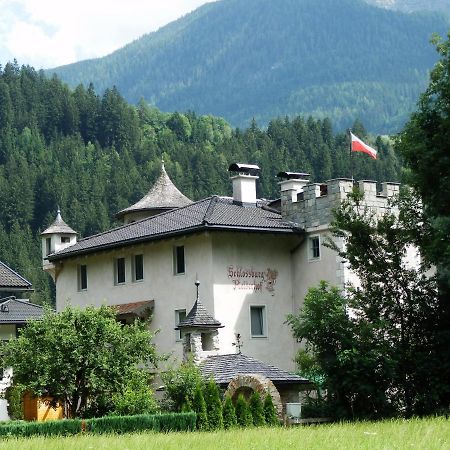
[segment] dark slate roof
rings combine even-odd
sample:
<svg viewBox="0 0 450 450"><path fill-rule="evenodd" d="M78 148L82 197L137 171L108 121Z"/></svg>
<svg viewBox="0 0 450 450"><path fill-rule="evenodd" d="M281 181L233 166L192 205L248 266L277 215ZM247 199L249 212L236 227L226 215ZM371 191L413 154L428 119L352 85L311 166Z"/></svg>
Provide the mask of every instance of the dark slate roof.
<svg viewBox="0 0 450 450"><path fill-rule="evenodd" d="M254 374L258 374L270 379L275 385L280 384L310 383L307 379L301 377L283 370L272 365L267 364L256 359L242 354L227 354L223 355L217 355L209 356L201 363L200 368L203 376L208 377L212 376L218 384L227 384L238 375Z"/></svg>
<svg viewBox="0 0 450 450"><path fill-rule="evenodd" d="M166 172L163 164L162 163L161 173L153 186L145 196L133 205L118 212L116 216L119 218L131 212L141 211L156 210L162 209L162 210L178 208L191 204L193 202L179 191L173 183Z"/></svg>
<svg viewBox="0 0 450 450"><path fill-rule="evenodd" d="M0 261L0 290L32 290L32 284L27 280L9 267L7 265Z"/></svg>
<svg viewBox="0 0 450 450"><path fill-rule="evenodd" d="M193 307L189 313L183 321L181 321L175 329L178 330L188 328L210 328L214 329L223 327L220 322L210 315L202 303L198 298Z"/></svg>
<svg viewBox="0 0 450 450"><path fill-rule="evenodd" d="M272 233L289 233L300 232L294 223L282 221L280 214L266 208L262 204L252 207L246 207L234 204L232 198L214 196L196 202L184 207L163 213L79 240L76 244L49 256L49 260L56 260L75 255L92 252L108 248L119 247L136 243L166 238L171 236L207 230L230 230L253 231Z"/></svg>
<svg viewBox="0 0 450 450"><path fill-rule="evenodd" d="M61 234L77 234L74 230L65 223L61 216L60 210L58 209L56 218L54 222L45 230L41 233L41 235L52 234L56 233Z"/></svg>
<svg viewBox="0 0 450 450"><path fill-rule="evenodd" d="M15 299L14 297L9 297L5 299L0 299L0 324L20 324L25 323L29 320L40 319L44 316L44 309L43 307L24 300Z"/></svg>

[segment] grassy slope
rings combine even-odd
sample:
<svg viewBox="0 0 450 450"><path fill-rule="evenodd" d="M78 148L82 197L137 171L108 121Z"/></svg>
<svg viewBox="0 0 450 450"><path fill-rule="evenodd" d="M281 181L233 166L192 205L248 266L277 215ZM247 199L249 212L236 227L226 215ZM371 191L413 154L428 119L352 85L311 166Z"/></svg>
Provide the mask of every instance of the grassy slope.
<svg viewBox="0 0 450 450"><path fill-rule="evenodd" d="M37 449L55 450L106 449L110 450L121 449L172 449L181 450L186 449L207 450L216 448L223 449L253 449L258 450L273 449L359 449L450 449L450 421L444 418L416 419L406 421L398 420L372 423L368 422L304 427L293 427L285 429L260 429L238 430L230 432L200 433L141 434L98 436L87 436L60 438L11 439L0 443L0 449L30 450Z"/></svg>

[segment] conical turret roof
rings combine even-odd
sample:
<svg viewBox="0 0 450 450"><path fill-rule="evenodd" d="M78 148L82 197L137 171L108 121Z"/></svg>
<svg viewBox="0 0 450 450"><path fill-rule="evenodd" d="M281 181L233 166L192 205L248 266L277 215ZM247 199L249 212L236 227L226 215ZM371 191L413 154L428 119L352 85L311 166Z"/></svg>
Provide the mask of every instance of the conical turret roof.
<svg viewBox="0 0 450 450"><path fill-rule="evenodd" d="M78 234L72 228L65 223L61 216L61 213L59 208L58 207L57 214L55 221L45 230L41 233L41 235L52 234Z"/></svg>
<svg viewBox="0 0 450 450"><path fill-rule="evenodd" d="M188 328L208 328L212 329L223 328L223 325L211 315L209 313L206 309L202 303L199 298L198 291L199 282L197 280L196 284L197 288L197 298L192 308L184 320L181 321L175 329L180 330Z"/></svg>
<svg viewBox="0 0 450 450"><path fill-rule="evenodd" d="M164 211L189 205L193 202L179 191L169 177L165 169L163 161L160 175L148 193L144 197L134 204L118 212L116 216L121 218L128 213L142 211L146 211L159 210Z"/></svg>

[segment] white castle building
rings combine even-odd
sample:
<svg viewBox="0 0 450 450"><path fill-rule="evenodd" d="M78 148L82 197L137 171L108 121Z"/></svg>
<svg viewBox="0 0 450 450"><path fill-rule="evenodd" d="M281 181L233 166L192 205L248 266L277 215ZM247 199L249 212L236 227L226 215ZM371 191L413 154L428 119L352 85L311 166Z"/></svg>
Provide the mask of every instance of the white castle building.
<svg viewBox="0 0 450 450"><path fill-rule="evenodd" d="M298 313L308 288L324 280L342 288L351 275L338 255L322 243L329 232L332 211L353 188L353 180L335 179L322 184L309 183L307 173L280 172L280 200L272 202L257 199L256 194L259 166L232 163L229 169L232 173L233 197L212 196L193 203L179 192L170 180L163 166L161 174L155 185L141 201L119 213L125 225L77 241L77 234L63 221L59 212L56 221L42 233L43 266L52 276L56 284L56 307L59 312L69 303L78 306L107 304L117 306L120 320L127 321L135 317L152 315L151 328L161 330L154 338L159 352L172 353L181 360L183 356L183 326L178 328L179 322L190 325L186 318L195 301L195 283L198 278L202 307L216 323L213 335L205 330L192 334L192 341L186 341L200 358L216 354L227 355L236 353L236 335L240 335L240 344L245 355L289 371L294 369L294 358L298 345L285 321L288 313ZM399 185L395 183L384 183L381 193L376 192L376 182L364 181L358 183L369 205L381 211L388 206L388 199L398 193Z"/></svg>

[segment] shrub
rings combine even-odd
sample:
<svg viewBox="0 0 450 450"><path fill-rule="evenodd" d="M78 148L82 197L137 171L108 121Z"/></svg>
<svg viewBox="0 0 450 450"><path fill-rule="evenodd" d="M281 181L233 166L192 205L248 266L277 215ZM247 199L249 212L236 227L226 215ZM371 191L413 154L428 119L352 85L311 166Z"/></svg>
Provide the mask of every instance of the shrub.
<svg viewBox="0 0 450 450"><path fill-rule="evenodd" d="M23 420L23 396L25 389L22 385L14 383L6 389L5 394L5 398L8 403L8 413L9 417L13 420Z"/></svg>
<svg viewBox="0 0 450 450"><path fill-rule="evenodd" d="M162 379L165 386L165 400L169 403L169 407L173 410L178 412L182 411L185 406L183 405L193 405L195 392L198 385L203 386L204 382L200 370L191 360L182 364L177 369L171 369L162 374Z"/></svg>
<svg viewBox="0 0 450 450"><path fill-rule="evenodd" d="M249 403L249 408L251 412L253 424L255 426L261 426L265 425L265 418L263 404L260 396L258 392L253 392L250 398Z"/></svg>
<svg viewBox="0 0 450 450"><path fill-rule="evenodd" d="M223 429L223 418L222 403L220 399L219 389L217 385L213 379L210 379L205 386L205 398L208 420L209 428L210 430Z"/></svg>
<svg viewBox="0 0 450 450"><path fill-rule="evenodd" d="M265 420L266 424L272 426L279 425L279 421L275 408L273 404L272 397L268 394L267 394L264 401L264 412Z"/></svg>
<svg viewBox="0 0 450 450"><path fill-rule="evenodd" d="M77 434L81 432L81 419L68 419L66 420L58 420L42 422L18 422L0 426L0 436L17 436L21 437L38 436L68 436Z"/></svg>
<svg viewBox="0 0 450 450"><path fill-rule="evenodd" d="M143 370L136 370L127 383L122 393L114 394L112 398L113 407L112 414L117 415L155 414L158 410L158 405L153 392L149 384L149 374Z"/></svg>
<svg viewBox="0 0 450 450"><path fill-rule="evenodd" d="M66 436L79 434L84 430L91 433L98 434L116 433L119 434L152 430L165 432L172 431L191 431L195 429L196 423L196 414L192 412L188 413L175 413L151 415L117 416L107 416L100 418L87 419L83 421L79 419L69 419L41 422L26 422L20 421L0 426L0 437L8 437L12 436L23 437L35 436L39 435L44 436Z"/></svg>
<svg viewBox="0 0 450 450"><path fill-rule="evenodd" d="M242 427L246 427L251 426L253 422L251 413L246 400L244 396L240 393L236 402L235 409L236 414L237 424Z"/></svg>
<svg viewBox="0 0 450 450"><path fill-rule="evenodd" d="M197 385L194 395L193 406L194 411L197 415L196 424L198 430L206 431L209 427L207 414L206 403L203 394L201 385Z"/></svg>
<svg viewBox="0 0 450 450"><path fill-rule="evenodd" d="M224 401L223 408L223 419L224 427L225 429L229 429L235 427L237 424L237 422L235 410L231 397L227 396L226 396Z"/></svg>

